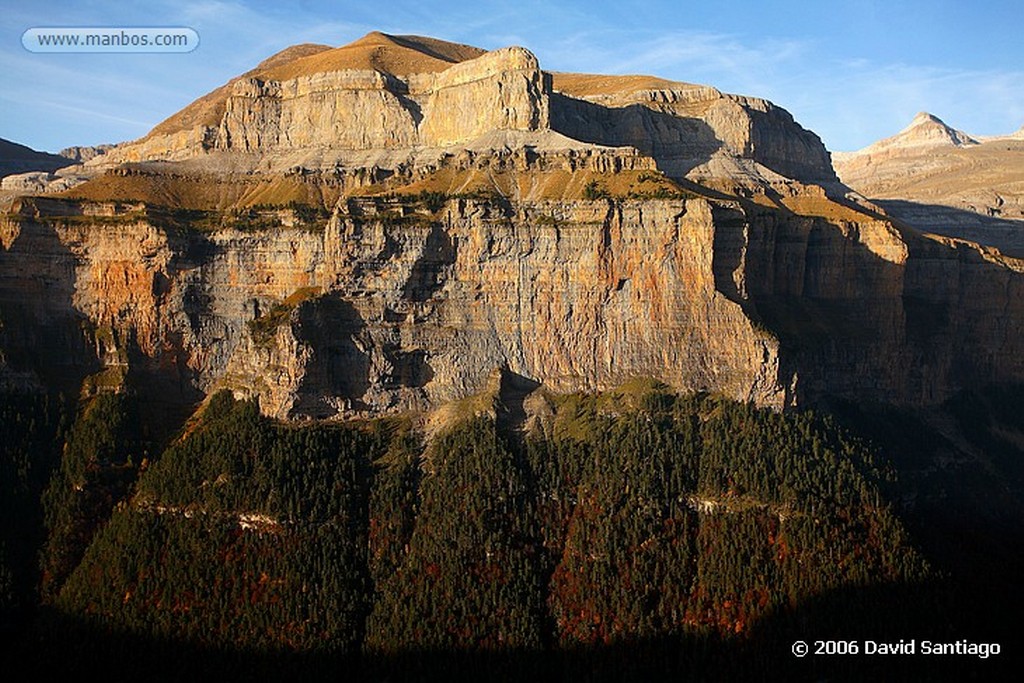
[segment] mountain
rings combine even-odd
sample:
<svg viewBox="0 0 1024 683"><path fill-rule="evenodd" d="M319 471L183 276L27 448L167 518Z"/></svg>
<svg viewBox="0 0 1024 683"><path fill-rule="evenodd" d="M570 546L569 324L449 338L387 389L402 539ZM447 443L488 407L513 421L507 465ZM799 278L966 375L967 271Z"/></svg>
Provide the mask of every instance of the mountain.
<svg viewBox="0 0 1024 683"><path fill-rule="evenodd" d="M879 141L860 151L859 154L878 154L890 150L902 150L925 146L964 147L979 144L977 140L964 132L952 128L936 116L926 112L919 112L907 127L896 135Z"/></svg>
<svg viewBox="0 0 1024 683"><path fill-rule="evenodd" d="M6 140L0 138L0 178L10 175L32 171L39 171L50 172L74 164L73 160L62 156L34 150L24 145Z"/></svg>
<svg viewBox="0 0 1024 683"><path fill-rule="evenodd" d="M1021 131L1007 136L973 137L949 127L936 117L922 113L902 132L856 152L832 154L835 168L844 182L885 209L888 213L923 231L974 241L997 248L1004 253L1019 257L1024 256L1024 141Z"/></svg>
<svg viewBox="0 0 1024 683"><path fill-rule="evenodd" d="M0 516L0 635L21 665L54 678L94 667L105 678L441 680L746 680L766 676L796 679L997 680L1019 635L1019 577L1024 568L1024 262L976 242L919 231L840 183L820 139L771 102L653 76L550 73L522 46L489 51L429 38L372 33L347 46L300 45L280 52L166 119L147 135L87 159L59 182L11 189L0 214ZM894 643L909 639L975 648L963 657L793 657L793 643L817 638ZM903 148L971 152L990 146L924 118Z"/></svg>
<svg viewBox="0 0 1024 683"><path fill-rule="evenodd" d="M343 48L303 45L282 52L174 115L138 142L122 144L84 165L93 178L58 196L19 198L3 218L0 293L5 316L24 322L6 335L4 375L12 382L130 382L183 407L221 387L260 398L262 411L281 418L363 416L432 409L480 390L496 367L559 391L604 390L636 376L651 376L681 390L703 390L778 408L813 404L830 396L918 405L938 404L961 389L1024 378L1022 264L969 245L928 238L845 200L820 140L768 101L650 77L548 74L519 46L487 52L431 39L373 33Z"/></svg>
<svg viewBox="0 0 1024 683"><path fill-rule="evenodd" d="M443 162L445 148L491 150L509 144L546 151L585 149L590 156L653 156L669 174L683 176L697 166L724 165L743 157L789 177L835 180L820 139L796 125L787 113L762 100L725 95L712 88L643 77L597 77L542 72L535 57L522 47L488 51L417 36L390 36L374 32L344 47L302 46L286 49L172 116L139 141L125 145L104 161L189 160L192 168L244 168L254 164L281 172L295 166L312 169L410 165L422 167ZM760 175L747 164L736 172L740 176Z"/></svg>
<svg viewBox="0 0 1024 683"><path fill-rule="evenodd" d="M42 193L52 193L66 190L87 180L89 176L76 173L80 169L79 164L103 154L114 146L104 145L92 147L74 147L62 150L59 155L38 152L20 144L0 140L0 200L19 195Z"/></svg>

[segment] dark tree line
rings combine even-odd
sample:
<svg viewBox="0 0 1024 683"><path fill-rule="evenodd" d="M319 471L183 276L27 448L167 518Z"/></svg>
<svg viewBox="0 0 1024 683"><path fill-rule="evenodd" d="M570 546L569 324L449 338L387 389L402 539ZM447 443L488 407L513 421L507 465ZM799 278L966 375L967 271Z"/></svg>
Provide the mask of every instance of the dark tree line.
<svg viewBox="0 0 1024 683"><path fill-rule="evenodd" d="M219 393L158 458L147 459L129 397L100 396L79 412L47 495L49 539L42 554L51 610L40 622L37 639L55 643L74 632L74 652L102 648L118 661L140 661L139 639L202 653L230 652L281 662L306 657L328 672L360 670L371 679L451 665L453 674L477 675L505 661L508 673L537 675L552 663L596 680L667 675L712 666L736 673L777 653L777 634L799 627L802 608L828 596L843 595L843 609L816 612L816 627L840 634L893 621L888 610L898 605L898 623L927 618L942 603L932 591L913 589L882 601L871 587L928 585L939 578L917 550L884 494L894 486L893 468L870 443L814 413L780 414L709 396L677 396L660 385L644 385L618 394L551 397L551 414L525 434L504 432L491 416L470 416L425 443L411 423L397 419L350 423L279 424L260 415L256 405ZM44 444L59 442L58 418L32 402L10 406L10 434L35 434L36 423L16 415L40 411ZM42 489L14 448L5 452L4 473L16 492Z"/></svg>
<svg viewBox="0 0 1024 683"><path fill-rule="evenodd" d="M43 524L42 494L60 460L61 450L69 418L65 398L41 393L0 392L0 521L0 628L11 629L22 627L28 612L36 601L36 587L39 580L38 553L45 536Z"/></svg>

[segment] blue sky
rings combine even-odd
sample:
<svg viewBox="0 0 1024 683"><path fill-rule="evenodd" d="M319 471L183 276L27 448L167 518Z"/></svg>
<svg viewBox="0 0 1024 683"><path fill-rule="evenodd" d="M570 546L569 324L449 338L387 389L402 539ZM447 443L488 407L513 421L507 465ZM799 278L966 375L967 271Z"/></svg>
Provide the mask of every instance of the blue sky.
<svg viewBox="0 0 1024 683"><path fill-rule="evenodd" d="M137 138L162 119L276 51L301 41L343 45L372 30L427 35L490 49L516 44L531 48L547 70L607 73L648 73L675 80L709 84L728 92L764 97L789 110L800 123L820 134L830 150L853 150L903 128L919 110L932 112L953 126L977 135L1008 134L1024 125L1024 15L1017 0L934 1L857 0L814 2L731 0L617 2L465 1L261 2L254 0L154 0L130 3L105 0L75 2L2 0L0 19L0 136L50 152L74 144L93 144ZM35 26L188 26L200 33L201 47L189 54L124 55L31 54L21 47L21 33Z"/></svg>

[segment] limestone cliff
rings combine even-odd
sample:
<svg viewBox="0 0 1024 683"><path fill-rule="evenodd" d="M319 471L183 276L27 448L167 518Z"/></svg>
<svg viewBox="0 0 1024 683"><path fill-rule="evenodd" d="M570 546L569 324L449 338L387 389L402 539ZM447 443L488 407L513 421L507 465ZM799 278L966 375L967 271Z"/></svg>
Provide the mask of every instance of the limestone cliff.
<svg viewBox="0 0 1024 683"><path fill-rule="evenodd" d="M220 386L259 397L263 412L282 418L343 417L429 409L479 392L501 371L516 386L538 383L557 391L602 390L643 375L683 390L712 391L779 409L833 396L917 405L940 403L959 389L1024 379L1024 263L963 240L928 237L844 196L821 141L771 102L655 78L545 73L529 51L514 47L490 52L433 39L372 34L341 49L310 45L288 49L190 105L137 142L118 146L80 166L89 178L59 195L16 198L0 219L0 382L94 389L126 383L160 400L189 405Z"/></svg>
<svg viewBox="0 0 1024 683"><path fill-rule="evenodd" d="M652 376L680 389L714 391L778 408L831 395L931 404L968 384L1024 378L1024 280L1019 262L1000 260L975 249L902 235L885 221L852 222L786 214L740 203L690 199L510 203L456 198L434 208L393 200L341 200L328 220L312 229L183 231L132 205L102 205L27 199L5 220L0 265L0 306L5 319L26 321L26 329L51 330L45 343L68 364L91 368L124 364L149 387L186 401L220 386L260 396L263 411L283 418L359 415L429 408L477 392L498 367L561 391L607 389L635 376ZM4 338L10 372L52 372L32 364L34 338Z"/></svg>
<svg viewBox="0 0 1024 683"><path fill-rule="evenodd" d="M236 83L230 96L213 145L216 150L268 151L280 148L375 149L407 148L419 146L440 147L466 142L492 130L536 130L547 127L546 99L542 95L542 77L535 57L521 48L494 51L435 74L422 74L401 78L374 70L321 73L283 81L262 81L255 78Z"/></svg>
<svg viewBox="0 0 1024 683"><path fill-rule="evenodd" d="M529 50L516 46L489 52L426 38L373 33L349 45L329 51L322 46L299 46L283 53L207 95L163 123L144 138L111 151L97 165L154 160L204 160L209 165L222 167L225 152L259 153L248 159L235 155L231 163L283 170L297 163L308 168L354 167L367 163L351 152L377 151L373 164L396 168L411 149L464 147L496 131L535 133L539 143L552 131L572 140L607 147L636 149L656 162L660 170L673 177L691 175L702 182L714 176L747 186L768 184L779 177L811 182L835 181L828 154L818 137L796 124L787 112L761 99L726 95L713 88L647 78L545 73Z"/></svg>
<svg viewBox="0 0 1024 683"><path fill-rule="evenodd" d="M675 177L692 176L705 181L717 175L722 176L721 160L749 159L785 177L810 181L834 181L835 177L827 152L817 136L799 126L787 112L764 100L723 94L714 88L641 77L594 76L578 74L554 74L553 127L571 137L612 146L630 145L657 160L661 169Z"/></svg>
<svg viewBox="0 0 1024 683"><path fill-rule="evenodd" d="M178 124L164 124L143 140L120 149L104 162L188 158L211 150L267 151L304 149L335 150L406 149L418 147L443 147L465 142L495 130L539 130L548 128L548 103L542 74L535 57L523 48L508 48L475 55L466 61L444 62L440 71L418 43L415 49L404 46L401 38L372 34L359 43L380 43L377 50L390 50L412 61L402 69L395 69L395 59L305 64L291 70L257 69L253 75L234 80L216 93L217 111L224 110L217 123L186 112L177 115Z"/></svg>

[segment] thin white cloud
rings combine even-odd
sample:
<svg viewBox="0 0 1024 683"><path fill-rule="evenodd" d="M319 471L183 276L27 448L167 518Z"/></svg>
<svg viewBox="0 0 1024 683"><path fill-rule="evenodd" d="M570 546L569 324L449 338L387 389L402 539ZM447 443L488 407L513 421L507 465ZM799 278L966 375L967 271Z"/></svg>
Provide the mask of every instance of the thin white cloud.
<svg viewBox="0 0 1024 683"><path fill-rule="evenodd" d="M95 129L114 130L117 118L124 119L124 137L136 135L140 121L149 126L279 50L301 41L340 45L375 29L396 33L419 33L491 48L518 43L536 52L544 69L601 73L646 73L675 80L709 84L727 92L764 97L791 111L800 123L820 134L831 149L853 149L900 130L918 110L930 110L955 126L978 135L1011 132L1024 122L1024 71L1017 67L990 70L942 69L923 64L882 62L876 55L836 54L823 41L770 37L738 28L736 33L683 29L666 24L620 21L618 25L585 6L525 0L514 6L490 0L464 5L403 4L387 14L374 5L350 5L328 14L318 3L283 5L240 0L160 0L132 5L102 0L61 10L61 21L98 23L188 25L200 32L201 48L190 56L154 56L150 59L92 56L82 59L29 55L16 46L25 21L54 12L48 0L41 7L0 16L5 41L0 52L5 68L5 90L18 94L17 114L10 114L6 125L32 143L34 135L52 140L80 134L64 126L70 108L79 108L82 131L94 112L108 123ZM73 144L77 139L58 140L60 144ZM870 10L875 0L862 0Z"/></svg>
<svg viewBox="0 0 1024 683"><path fill-rule="evenodd" d="M792 83L780 86L789 94L789 106L800 113L803 122L821 135L831 149L844 150L861 148L880 138L894 134L907 125L917 111L929 111L953 126L975 135L1010 133L1024 123L1024 71L944 69L910 64L882 64L862 63L817 73L804 91L792 89Z"/></svg>
<svg viewBox="0 0 1024 683"><path fill-rule="evenodd" d="M797 41L786 41L772 40L757 44L744 43L734 36L702 32L684 32L661 36L645 42L647 46L638 53L611 65L618 72L654 72L690 70L728 74L734 77L741 77L752 72L770 71L780 65L798 58L805 52L807 46Z"/></svg>
<svg viewBox="0 0 1024 683"><path fill-rule="evenodd" d="M47 109L63 111L78 116L84 116L90 119L97 119L131 126L139 130L140 134L145 133L152 124L151 122L144 120L122 116L99 108L78 106L59 99L45 98L38 98L34 103ZM15 103L16 99L0 93L0 99Z"/></svg>

